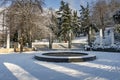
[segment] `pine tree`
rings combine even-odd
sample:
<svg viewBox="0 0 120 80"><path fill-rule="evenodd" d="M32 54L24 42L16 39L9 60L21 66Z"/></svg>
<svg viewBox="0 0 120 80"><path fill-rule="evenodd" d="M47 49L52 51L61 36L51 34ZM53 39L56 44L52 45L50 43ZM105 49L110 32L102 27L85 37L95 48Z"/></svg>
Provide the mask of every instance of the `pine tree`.
<svg viewBox="0 0 120 80"><path fill-rule="evenodd" d="M90 16L89 5L87 5L86 9L85 7L81 5L80 16L81 14L80 19L81 17L81 22L82 28L84 32L84 33L88 35L88 44L91 48L92 44L91 40L92 30L98 31L98 29L95 25L95 24L90 21Z"/></svg>
<svg viewBox="0 0 120 80"><path fill-rule="evenodd" d="M59 11L57 11L57 15L60 17L58 17L59 21L59 31L58 36L59 34L60 38L66 42L68 41L68 47L71 48L71 44L72 36L73 34L77 34L77 32L78 32L80 27L80 23L78 19L77 11L74 11L72 14L72 9L70 9L69 4L64 2L65 1L61 1L61 5Z"/></svg>
<svg viewBox="0 0 120 80"><path fill-rule="evenodd" d="M72 29L72 11L69 6L69 4L64 2L65 1L61 1L61 6L59 10L58 12L57 10L57 14L61 17L59 17L59 30L60 28L58 35L59 35L61 39L65 41L65 44L68 40L69 42L68 43L68 47L71 48L71 34L73 30Z"/></svg>
<svg viewBox="0 0 120 80"><path fill-rule="evenodd" d="M72 22L72 26L73 32L75 36L75 37L79 35L81 26L81 21L80 23L79 18L77 14L77 11L73 11Z"/></svg>
<svg viewBox="0 0 120 80"><path fill-rule="evenodd" d="M116 25L115 29L117 33L120 33L120 9L119 11L115 11L117 12L113 15L113 19Z"/></svg>

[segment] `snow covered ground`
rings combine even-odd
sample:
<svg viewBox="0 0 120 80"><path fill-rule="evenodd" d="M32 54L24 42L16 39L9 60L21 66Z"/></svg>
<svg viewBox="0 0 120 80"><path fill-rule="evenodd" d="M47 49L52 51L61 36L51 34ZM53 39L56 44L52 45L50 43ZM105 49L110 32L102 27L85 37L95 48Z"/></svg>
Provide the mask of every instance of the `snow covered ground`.
<svg viewBox="0 0 120 80"><path fill-rule="evenodd" d="M76 37L73 41L72 39L72 43L83 43L81 44L85 43L86 45L87 41L87 36L83 37Z"/></svg>
<svg viewBox="0 0 120 80"><path fill-rule="evenodd" d="M86 52L92 54L93 54L97 56L97 59L93 61L86 62L68 63L60 63L46 62L38 61L33 58L34 55L37 54L41 53L41 51L37 52L21 53L23 54L18 53L4 54L0 54L0 80L120 80L120 55L119 53L95 52Z"/></svg>

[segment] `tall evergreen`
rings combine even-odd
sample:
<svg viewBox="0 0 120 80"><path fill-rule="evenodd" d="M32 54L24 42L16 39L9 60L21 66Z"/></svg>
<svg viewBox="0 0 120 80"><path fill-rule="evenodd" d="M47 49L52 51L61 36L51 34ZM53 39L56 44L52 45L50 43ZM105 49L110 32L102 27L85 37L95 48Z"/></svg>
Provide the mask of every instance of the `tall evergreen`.
<svg viewBox="0 0 120 80"><path fill-rule="evenodd" d="M69 4L64 2L65 1L61 1L61 5L59 11L57 11L57 13L59 16L59 31L58 36L59 34L60 38L66 42L68 41L68 48L71 48L71 42L73 30L74 26L73 28L73 20L72 22L73 18L72 11L69 6Z"/></svg>
<svg viewBox="0 0 120 80"><path fill-rule="evenodd" d="M86 9L85 7L81 5L80 16L81 14L80 19L81 17L81 23L83 32L88 35L88 44L91 48L92 44L91 40L92 32L93 30L97 32L98 30L98 29L95 25L95 24L90 21L90 16L89 5L87 5Z"/></svg>
<svg viewBox="0 0 120 80"><path fill-rule="evenodd" d="M75 37L78 31L79 33L80 29L80 21L78 19L77 11L73 11L73 12L72 14L72 9L70 9L69 4L63 1L61 1L61 6L60 7L58 12L57 10L57 13L59 22L58 26L59 24L59 33L58 34L60 38L66 42L68 41L69 44L68 45L69 48L71 48L71 45L72 35L75 35Z"/></svg>
<svg viewBox="0 0 120 80"><path fill-rule="evenodd" d="M57 14L61 17L59 17L60 21L59 24L60 26L59 30L60 28L59 34L62 39L66 42L68 41L68 34L71 33L69 32L73 30L71 30L72 28L72 23L71 25L72 21L71 23L72 18L72 14L71 11L73 11L69 8L69 4L64 2L65 1L61 1L61 6L59 10L58 12L57 10Z"/></svg>
<svg viewBox="0 0 120 80"><path fill-rule="evenodd" d="M75 36L75 37L79 35L80 35L80 29L81 31L80 27L81 29L81 23L77 14L77 11L73 11L72 22L72 26L73 32Z"/></svg>

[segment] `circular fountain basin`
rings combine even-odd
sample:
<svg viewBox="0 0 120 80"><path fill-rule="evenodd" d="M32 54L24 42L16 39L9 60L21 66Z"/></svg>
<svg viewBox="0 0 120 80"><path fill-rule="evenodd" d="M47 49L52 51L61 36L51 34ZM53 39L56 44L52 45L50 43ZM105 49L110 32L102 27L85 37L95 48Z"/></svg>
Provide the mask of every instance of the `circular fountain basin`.
<svg viewBox="0 0 120 80"><path fill-rule="evenodd" d="M94 60L96 59L96 56L95 55L91 55L86 53L76 52L46 52L48 53L44 53L35 55L35 59L42 61L55 62L82 62Z"/></svg>

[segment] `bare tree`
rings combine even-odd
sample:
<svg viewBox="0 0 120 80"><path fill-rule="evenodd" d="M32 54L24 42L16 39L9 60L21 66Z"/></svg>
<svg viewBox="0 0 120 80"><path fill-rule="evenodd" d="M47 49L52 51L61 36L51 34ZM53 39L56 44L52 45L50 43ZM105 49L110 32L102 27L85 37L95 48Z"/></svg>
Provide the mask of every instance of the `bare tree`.
<svg viewBox="0 0 120 80"><path fill-rule="evenodd" d="M24 41L28 42L30 48L31 46L32 48L32 33L34 29L34 26L38 25L36 23L36 21L40 20L37 18L39 18L38 15L39 14L42 12L42 7L43 1L41 0L2 0L1 4L8 4L6 3L11 2L10 6L7 8L6 17L6 23L11 34L13 30L13 34L17 29L19 37L19 39L18 40L20 44L20 51L24 50L23 49L23 44L26 42ZM13 35L12 33L11 36Z"/></svg>
<svg viewBox="0 0 120 80"><path fill-rule="evenodd" d="M92 14L93 22L95 22L99 27L100 28L104 29L103 30L103 37L104 35L104 30L106 25L105 22L105 16L107 15L108 7L108 6L105 0L100 0L97 2L96 3L93 8L93 16Z"/></svg>

